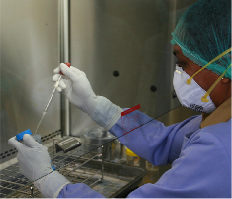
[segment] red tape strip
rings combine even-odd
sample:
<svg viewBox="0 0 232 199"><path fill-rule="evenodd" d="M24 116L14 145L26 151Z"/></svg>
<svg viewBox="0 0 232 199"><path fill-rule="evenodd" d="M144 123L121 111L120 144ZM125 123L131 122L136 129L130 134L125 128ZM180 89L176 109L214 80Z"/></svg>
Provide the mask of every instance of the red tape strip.
<svg viewBox="0 0 232 199"><path fill-rule="evenodd" d="M121 116L127 115L128 114L132 112L141 108L141 107L140 103L139 105L137 105L125 111L121 112Z"/></svg>

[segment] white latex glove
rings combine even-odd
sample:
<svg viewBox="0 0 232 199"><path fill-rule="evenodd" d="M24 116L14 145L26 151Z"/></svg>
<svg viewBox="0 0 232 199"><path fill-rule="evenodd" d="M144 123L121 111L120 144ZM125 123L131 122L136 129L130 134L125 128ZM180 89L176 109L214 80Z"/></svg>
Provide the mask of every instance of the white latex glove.
<svg viewBox="0 0 232 199"><path fill-rule="evenodd" d="M16 137L9 139L8 144L10 144L14 146L18 151L17 157L19 162L20 172L27 177L30 181L34 181L52 172L53 172L52 166L52 162L49 154L47 150L43 145L36 142L31 135L25 134L23 138L24 144L21 143L16 140Z"/></svg>
<svg viewBox="0 0 232 199"><path fill-rule="evenodd" d="M63 91L66 96L71 103L78 108L87 113L91 112L95 105L95 100L97 97L93 91L91 86L84 72L72 66L68 67L65 64L61 63L60 66L55 69L54 68L54 73L56 73L53 77L53 81L57 81L60 76L59 71L61 70L66 77L68 77L68 79L61 79L57 88L58 92L59 92Z"/></svg>
<svg viewBox="0 0 232 199"><path fill-rule="evenodd" d="M46 147L36 142L31 135L25 134L23 138L24 144L21 143L16 140L16 137L9 139L8 143L14 146L18 151L17 157L19 162L19 168L20 172L30 180L34 182L35 186L40 190L45 197L57 197L59 192L66 184L71 183L67 179L56 171L53 171L52 166L52 162L49 154Z"/></svg>
<svg viewBox="0 0 232 199"><path fill-rule="evenodd" d="M62 63L54 70L55 75L53 77L53 81L57 81L60 76L59 71L61 70L67 79L61 79L57 88L58 92L64 91L63 92L72 104L86 113L95 121L101 126L108 130L117 122L121 115L120 115L123 110L119 107L113 104L111 101L104 97L100 96L96 96L92 89L92 88L84 72L72 66L68 67L66 64Z"/></svg>

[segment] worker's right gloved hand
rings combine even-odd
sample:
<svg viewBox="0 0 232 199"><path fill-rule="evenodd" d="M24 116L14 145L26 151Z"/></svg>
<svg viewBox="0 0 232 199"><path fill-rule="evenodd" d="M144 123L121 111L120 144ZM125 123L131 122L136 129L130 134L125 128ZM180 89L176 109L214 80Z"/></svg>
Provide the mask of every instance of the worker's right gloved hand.
<svg viewBox="0 0 232 199"><path fill-rule="evenodd" d="M84 72L72 66L68 67L62 62L54 71L55 75L53 77L53 81L57 81L60 76L59 72L61 70L67 79L61 79L57 88L58 92L64 91L63 92L72 104L86 113L95 121L101 126L108 130L117 122L121 115L122 109L114 104L106 98L101 96L96 96L92 89L92 88Z"/></svg>
<svg viewBox="0 0 232 199"><path fill-rule="evenodd" d="M54 73L58 73L53 76L53 81L57 81L60 75L59 73L60 69L67 78L68 76L68 79L61 79L57 88L58 92L61 92L63 89L63 92L71 103L78 108L87 113L91 112L94 108L95 104L95 101L97 97L93 91L89 81L88 80L84 72L74 67L70 66L70 68L65 65L65 64L61 63L60 66L55 69L54 68Z"/></svg>

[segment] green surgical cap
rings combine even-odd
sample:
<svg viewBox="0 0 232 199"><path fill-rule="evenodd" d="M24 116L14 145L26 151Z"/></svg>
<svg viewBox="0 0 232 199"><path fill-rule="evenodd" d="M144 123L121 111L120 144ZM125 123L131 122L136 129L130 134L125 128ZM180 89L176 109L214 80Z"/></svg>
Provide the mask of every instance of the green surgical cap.
<svg viewBox="0 0 232 199"><path fill-rule="evenodd" d="M194 4L184 13L179 22L175 30L172 34L173 38L171 42L174 46L176 44L180 46L185 56L195 63L202 67L204 66L213 59L231 47L231 0L200 0ZM217 74L220 75L226 70L231 63L231 51L218 60L208 66L207 65L207 69L212 71ZM231 67L226 71L225 77L231 79Z"/></svg>

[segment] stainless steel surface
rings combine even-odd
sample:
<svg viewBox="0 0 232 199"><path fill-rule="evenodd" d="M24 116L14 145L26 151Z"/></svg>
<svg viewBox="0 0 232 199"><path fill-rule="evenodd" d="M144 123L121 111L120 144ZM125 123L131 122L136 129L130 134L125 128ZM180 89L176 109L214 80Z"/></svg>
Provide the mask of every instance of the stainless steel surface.
<svg viewBox="0 0 232 199"><path fill-rule="evenodd" d="M47 112L50 105L54 96L54 94L59 84L59 80L60 81L62 77L61 75L55 83L51 94L46 105L45 104L44 112Z"/></svg>
<svg viewBox="0 0 232 199"><path fill-rule="evenodd" d="M52 80L53 70L59 63L58 17L58 4L57 0L38 0L34 1L28 0L1 0L0 14L1 20L1 130L0 134L1 138L1 145L0 154L13 149L8 143L8 139L29 128L34 133L43 112L43 108L46 103L54 84ZM50 108L50 112L45 116L46 118L41 125L38 134L44 136L60 129L60 101L59 94L55 94L53 103ZM8 156L0 161L2 162L12 158L12 156Z"/></svg>
<svg viewBox="0 0 232 199"><path fill-rule="evenodd" d="M83 143L90 144L98 145L99 146L103 144L106 144L116 139L116 137L111 134L102 127L95 125L97 126L92 126L84 129L81 138L81 140Z"/></svg>
<svg viewBox="0 0 232 199"><path fill-rule="evenodd" d="M0 134L1 142L0 154L6 151L16 152L7 142L9 138L29 128L34 131L43 111L44 105L53 85L52 78L54 68L61 62L70 62L74 66L79 68L85 72L96 94L107 97L114 103L122 107L131 107L137 104L141 104L143 112L154 118L180 105L177 98L172 99L172 78L176 59L172 56L171 35L179 18L186 9L197 0L184 1L180 0L119 0L115 1L107 0L49 0L38 0L34 1L28 0L0 0L1 18L1 130ZM132 169L125 166L97 161L97 164L93 164L93 159L99 158L99 152L92 153L93 157L81 158L88 166L72 164L87 152L83 148L79 148L79 152L68 153L65 156L51 152L55 166L74 182L84 182L98 190L105 191L109 190L108 186L115 187L119 190L131 180L130 176L125 177ZM70 107L68 102L63 95L55 94L51 108L38 133L44 136L58 130L61 124L62 135L80 135L85 127L95 124L87 115L74 107ZM14 164L0 172L1 178L1 197L7 197L6 191L17 190L17 195L10 195L16 197L41 197L37 189L31 189L31 184L20 174L18 165ZM193 114L186 109L177 109L159 119L167 125L175 123L177 118L182 119ZM6 154L5 158L1 159L1 163L12 158ZM122 174L115 174L115 171L127 171ZM100 170L91 167L92 165L99 165ZM118 72L119 76L113 76L113 72ZM112 173L118 177L112 179ZM114 184L114 179L121 179ZM150 90L153 85L153 91L157 88L154 93ZM105 197L116 197L110 194ZM103 178L105 169L104 181L100 184ZM95 145L92 149L97 149ZM77 169L81 167L81 172ZM60 119L60 110L62 111Z"/></svg>
<svg viewBox="0 0 232 199"><path fill-rule="evenodd" d="M76 148L80 146L81 144L78 139L77 139L74 137L67 137L67 138L60 141L55 144L56 153L57 152L62 150L65 153Z"/></svg>
<svg viewBox="0 0 232 199"><path fill-rule="evenodd" d="M86 73L96 95L105 96L117 105L123 108L129 108L141 103L141 111L154 118L163 114L180 105L177 98L172 98L173 85L172 81L176 61L172 53L172 46L170 42L172 38L171 34L184 11L197 0L188 0L190 1L176 0L172 1L168 0L119 0L115 1L107 0L71 0L70 12L71 42L71 64L76 67L82 70ZM87 115L71 105L72 124L71 129L72 135L79 136L84 128L95 123Z"/></svg>
<svg viewBox="0 0 232 199"><path fill-rule="evenodd" d="M103 128L96 125L84 129L80 138L80 142L83 143L84 143L84 149L87 151L91 150L94 145L96 147L98 152L103 154L105 159L108 160L110 159L112 150L112 141L116 140L117 138L111 134ZM103 149L98 146L104 145L104 152L103 152L102 151L102 150Z"/></svg>
<svg viewBox="0 0 232 199"><path fill-rule="evenodd" d="M65 63L70 62L70 17L69 19L70 11L70 1L68 0L59 0L59 4L60 26L60 44L61 44L60 48L61 52L60 61L61 63ZM64 95L61 95L61 128L62 136L66 136L70 135L71 122L70 105L69 101L68 100Z"/></svg>
<svg viewBox="0 0 232 199"><path fill-rule="evenodd" d="M131 0L123 1L97 0L60 1L52 0L48 1L44 0L31 1L27 0L1 0L1 134L1 153L11 149L7 142L9 138L29 128L34 132L42 113L43 108L53 84L51 80L54 67L58 65L60 61L65 62L71 60L71 64L79 68L85 72L91 83L96 94L106 96L114 103L122 107L131 107L140 103L142 107L142 111L154 118L173 108L179 104L178 100L171 97L172 85L172 76L175 64L170 43L172 31L181 15L195 0L184 1L178 0L173 1L163 0ZM72 116L72 134L80 136L82 129L94 123L88 115L69 105L63 94L60 101L59 94L55 94L55 100L52 105L52 111L48 114L39 131L42 136L60 129L60 123L63 131L70 135L70 113ZM149 91L152 85L158 87L156 92ZM113 76L114 71L120 72L118 77ZM10 159L6 157L2 162ZM62 110L61 119L59 114ZM69 22L71 29L69 33Z"/></svg>
<svg viewBox="0 0 232 199"><path fill-rule="evenodd" d="M43 120L43 119L47 112L43 112L42 116L35 131L34 135L36 135L39 128Z"/></svg>
<svg viewBox="0 0 232 199"><path fill-rule="evenodd" d="M102 161L102 166L101 164L102 168L102 179L101 179L103 182L104 178L104 162ZM103 144L102 147L102 160L104 160L105 158L104 154L105 150L104 152L105 148Z"/></svg>

